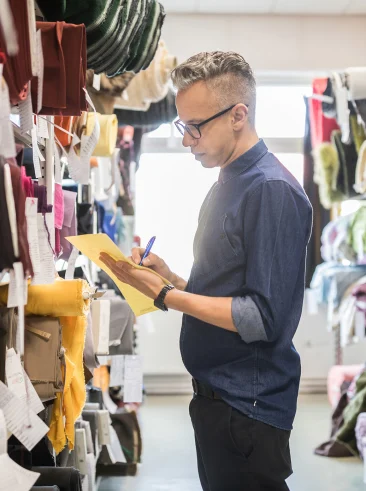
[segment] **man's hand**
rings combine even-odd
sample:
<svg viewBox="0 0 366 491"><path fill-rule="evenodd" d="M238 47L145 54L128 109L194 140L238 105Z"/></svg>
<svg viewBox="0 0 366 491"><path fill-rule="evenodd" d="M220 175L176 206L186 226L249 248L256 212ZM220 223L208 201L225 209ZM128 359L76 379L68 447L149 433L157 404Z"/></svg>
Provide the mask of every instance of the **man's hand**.
<svg viewBox="0 0 366 491"><path fill-rule="evenodd" d="M134 268L132 265L123 261L116 261L106 253L102 252L100 255L100 259L113 273L119 280L135 288L148 297L154 300L158 297L165 284L158 276L148 271Z"/></svg>
<svg viewBox="0 0 366 491"><path fill-rule="evenodd" d="M161 276L165 278L172 283L174 279L174 273L170 269L163 259L156 255L152 253L150 253L147 258L143 262L143 266L150 268ZM142 248L132 248L132 254L131 259L135 264L139 264L146 249Z"/></svg>

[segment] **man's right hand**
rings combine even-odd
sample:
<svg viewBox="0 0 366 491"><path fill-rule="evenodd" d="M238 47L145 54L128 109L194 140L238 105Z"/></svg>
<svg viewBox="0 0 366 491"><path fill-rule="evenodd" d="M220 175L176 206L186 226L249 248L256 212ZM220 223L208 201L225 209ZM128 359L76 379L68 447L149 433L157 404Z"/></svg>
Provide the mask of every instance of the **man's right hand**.
<svg viewBox="0 0 366 491"><path fill-rule="evenodd" d="M151 269L167 280L171 283L173 283L175 276L163 259L156 255L157 254L150 253L147 258L145 258L142 265ZM132 251L132 259L135 264L140 264L142 258L145 251L145 248L133 248Z"/></svg>

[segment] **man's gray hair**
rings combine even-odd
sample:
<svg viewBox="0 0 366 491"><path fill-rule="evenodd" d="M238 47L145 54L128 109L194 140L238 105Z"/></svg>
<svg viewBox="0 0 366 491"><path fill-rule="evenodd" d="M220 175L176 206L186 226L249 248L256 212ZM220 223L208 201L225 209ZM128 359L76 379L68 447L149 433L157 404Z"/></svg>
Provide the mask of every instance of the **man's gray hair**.
<svg viewBox="0 0 366 491"><path fill-rule="evenodd" d="M202 81L206 82L208 86L216 92L219 104L229 106L233 104L241 102L249 106L249 121L254 127L255 117L256 95L256 82L251 67L240 54L233 52L226 52L217 51L213 52L204 52L196 54L180 65L172 72L172 77L173 83L179 92L188 88L197 82Z"/></svg>

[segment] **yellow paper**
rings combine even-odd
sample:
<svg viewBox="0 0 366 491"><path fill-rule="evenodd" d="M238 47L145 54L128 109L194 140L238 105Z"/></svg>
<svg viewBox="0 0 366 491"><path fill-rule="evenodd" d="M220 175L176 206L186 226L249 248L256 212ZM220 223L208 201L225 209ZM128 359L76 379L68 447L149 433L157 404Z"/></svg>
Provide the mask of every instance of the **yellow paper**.
<svg viewBox="0 0 366 491"><path fill-rule="evenodd" d="M116 284L136 316L140 316L157 310L152 299L149 298L134 288L120 281L104 263L99 258L101 252L108 253L114 260L127 262L138 269L148 269L137 265L130 260L124 255L113 241L105 234L91 234L78 236L68 237L66 239L82 253L109 275ZM162 278L166 285L170 282ZM158 274L149 269L149 271L160 277Z"/></svg>

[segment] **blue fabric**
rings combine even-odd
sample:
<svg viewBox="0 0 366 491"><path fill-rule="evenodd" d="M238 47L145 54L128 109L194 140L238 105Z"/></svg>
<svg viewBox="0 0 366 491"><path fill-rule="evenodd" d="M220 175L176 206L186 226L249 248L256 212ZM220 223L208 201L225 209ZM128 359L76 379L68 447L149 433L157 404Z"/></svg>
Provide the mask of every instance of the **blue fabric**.
<svg viewBox="0 0 366 491"><path fill-rule="evenodd" d="M312 225L312 209L303 189L297 181L268 150L263 140L220 172L219 181L213 187L202 205L194 245L194 263L186 290L187 292L215 297L233 297L232 316L239 333L231 332L184 314L180 343L183 362L193 377L209 386L223 397L226 402L248 416L282 429L290 430L295 416L300 376L300 359L292 341L301 316L305 284L305 258Z"/></svg>

